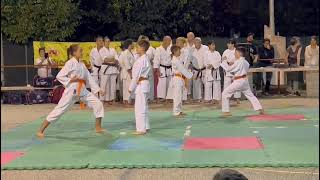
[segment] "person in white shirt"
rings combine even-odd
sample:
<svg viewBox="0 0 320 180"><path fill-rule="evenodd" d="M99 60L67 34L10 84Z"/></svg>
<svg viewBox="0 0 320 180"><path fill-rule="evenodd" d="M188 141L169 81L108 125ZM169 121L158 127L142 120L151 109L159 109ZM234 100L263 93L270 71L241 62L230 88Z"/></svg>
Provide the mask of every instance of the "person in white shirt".
<svg viewBox="0 0 320 180"><path fill-rule="evenodd" d="M247 74L249 70L250 65L246 59L244 58L245 50L243 47L237 47L236 49L235 56L236 60L234 62L228 63L225 61L222 62L221 65L226 71L234 74L233 81L227 88L223 90L222 95L222 107L223 117L232 116L231 112L230 114L229 100L234 93L237 92L242 92L250 102L252 105L254 110L260 112L260 114L264 114L264 111L260 103L253 93L252 92L247 78Z"/></svg>
<svg viewBox="0 0 320 180"><path fill-rule="evenodd" d="M132 79L129 88L129 93L135 92L135 114L136 126L136 130L137 131L132 134L139 135L143 135L147 133L150 129L149 119L148 114L148 95L150 91L150 86L148 78L149 73L151 69L151 66L149 61L146 55L146 52L150 45L151 44L147 41L145 40L141 40L137 42L138 46L137 48L137 52L139 55L139 57L134 64L132 70Z"/></svg>
<svg viewBox="0 0 320 180"><path fill-rule="evenodd" d="M167 92L169 88L169 84L172 76L171 65L171 50L170 52L171 37L166 35L163 39L162 45L161 46L156 48L154 59L154 63L153 66L156 77L158 77L157 92L157 94L158 102L165 99L167 95Z"/></svg>
<svg viewBox="0 0 320 180"><path fill-rule="evenodd" d="M304 65L307 66L319 66L319 46L317 44L317 38L316 36L312 36L311 38L310 45L308 45L305 49L305 61Z"/></svg>
<svg viewBox="0 0 320 180"><path fill-rule="evenodd" d="M176 45L180 47L180 51L181 53L179 57L181 60L184 66L188 71L192 73L192 67L190 61L191 63L191 54L187 47L185 46L186 42L186 39L183 37L178 37L176 40ZM191 79L189 79L187 84L186 87L184 85L183 92L183 101L185 101L186 102L188 98L188 88L190 87L190 83Z"/></svg>
<svg viewBox="0 0 320 180"><path fill-rule="evenodd" d="M235 49L236 41L232 39L230 39L227 44L228 49L225 50L222 55L222 61L226 61L227 63L231 63L235 61L235 53L236 47ZM223 89L227 88L232 82L233 75L231 73L227 72L224 69L224 82ZM235 92L235 94L233 96L238 104L240 104L241 92Z"/></svg>
<svg viewBox="0 0 320 180"><path fill-rule="evenodd" d="M180 47L176 45L171 46L172 58L172 66L173 76L172 81L173 101L173 115L177 117L184 115L186 114L182 112L182 105L183 95L186 88L187 83L187 79L191 79L193 75L191 72L189 72L187 68L186 69L183 63L183 59L179 58L181 57Z"/></svg>
<svg viewBox="0 0 320 180"><path fill-rule="evenodd" d="M45 53L45 48L39 48L39 53L40 57L36 60L37 64L35 65L45 65L43 66L38 68L38 76L41 78L50 78L52 77L51 68L50 66L53 65L55 65L54 61L52 61L50 57L49 58L47 53Z"/></svg>
<svg viewBox="0 0 320 180"><path fill-rule="evenodd" d="M193 51L195 47L194 47L195 45L194 44L195 36L193 32L188 32L187 35L187 41L185 47L187 49L189 56L190 60L188 61L191 61ZM187 89L188 89L187 93L188 99L192 99L191 95L192 93L193 82L192 78L189 82ZM192 72L192 66L190 66L191 70Z"/></svg>
<svg viewBox="0 0 320 180"><path fill-rule="evenodd" d="M219 68L221 63L221 56L219 52L215 50L215 45L214 41L210 41L208 44L209 49L206 53L204 64L206 68L205 72L204 93L204 98L205 102L209 103L212 102L216 102L218 103L221 99L221 81Z"/></svg>
<svg viewBox="0 0 320 180"><path fill-rule="evenodd" d="M88 107L92 108L96 119L95 128L96 132L101 133L105 131L101 126L101 121L104 116L104 110L102 102L97 98L97 94L99 93L103 95L104 93L90 74L87 68L84 63L80 60L82 57L82 50L78 44L74 44L70 46L69 51L72 56L72 58L68 60L64 66L60 71L57 76L58 81L64 85L65 89L61 98L57 106L51 111L47 117L43 122L39 130L36 135L40 138L43 138L45 129L49 126L51 122L58 120L74 103L80 100L81 103L87 103ZM90 84L91 92L86 89L85 84Z"/></svg>
<svg viewBox="0 0 320 180"><path fill-rule="evenodd" d="M155 78L154 74L153 69L151 69L149 77L150 89L149 97L147 98L151 101L154 101L155 95L155 91L156 87L154 81L155 83ZM149 60L152 67L153 67L154 62L155 48L151 46L151 43L147 51L146 50L146 54ZM147 36L141 35L140 35L138 39L138 41L141 40L147 40L150 44L149 38Z"/></svg>
<svg viewBox="0 0 320 180"><path fill-rule="evenodd" d="M91 73L92 76L99 85L100 83L100 79L99 75L101 68L101 67L103 60L101 55L100 52L104 45L103 38L102 36L97 36L96 39L96 47L92 49L90 53L90 57Z"/></svg>
<svg viewBox="0 0 320 180"><path fill-rule="evenodd" d="M101 82L100 81L100 86L103 90L105 92L105 96L101 96L100 99L103 101L105 101L110 104L115 101L116 95L117 82L116 84L117 77L118 73L119 75L118 64L118 60L117 53L115 49L110 47L110 40L107 36L104 39L104 46L101 50L100 53L102 57L103 61L100 72Z"/></svg>
<svg viewBox="0 0 320 180"><path fill-rule="evenodd" d="M131 100L131 95L128 91L131 80L132 72L132 68L135 60L134 57L133 53L131 52L133 49L133 41L130 39L128 39L122 43L122 46L123 50L120 55L119 58L119 64L121 68L120 77L122 82L123 94L123 103L128 105Z"/></svg>
<svg viewBox="0 0 320 180"><path fill-rule="evenodd" d="M195 48L193 49L191 63L192 63L193 73L194 74L193 81L193 99L201 103L203 96L202 91L203 93L203 87L205 80L205 72L204 59L205 55L208 50L208 48L207 46L202 44L201 38L197 37L195 39Z"/></svg>

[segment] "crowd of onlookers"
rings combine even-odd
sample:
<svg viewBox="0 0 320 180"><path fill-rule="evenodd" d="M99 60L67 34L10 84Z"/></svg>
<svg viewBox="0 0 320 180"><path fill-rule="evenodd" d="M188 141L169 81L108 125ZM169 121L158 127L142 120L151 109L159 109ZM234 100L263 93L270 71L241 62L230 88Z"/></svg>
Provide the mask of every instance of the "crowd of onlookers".
<svg viewBox="0 0 320 180"><path fill-rule="evenodd" d="M110 104L116 101L123 101L129 103L134 97L126 95L125 89L126 83L130 78L130 69L124 71L125 66L132 66L135 60L135 44L133 40L129 40L123 41L121 47L123 51L119 52L110 47L110 38L98 36L96 39L96 47L90 52L90 59L92 75L96 78L98 84L104 86L106 94L101 100L106 101ZM164 37L160 47L155 48L151 47L147 50L147 55L153 67L153 71L150 75L150 80L152 85L149 100L154 101L161 102L166 99L170 99L167 95L170 90L170 86L171 56L170 48L172 44L176 44L180 46L182 51L186 51L186 61L191 72L204 77L205 73L201 70L206 66L200 61L204 62L206 52L209 51L210 44L204 44L201 40L201 38L195 37L193 33L189 32L186 38L180 37L173 41L169 35ZM244 43L239 43L232 39L227 42L227 49L221 54L215 50L217 45L213 41L209 41L214 44L214 49L219 55L222 61L225 60L229 61L230 58L227 51L233 53L233 49L237 46L241 46L245 47L247 51L246 58L249 62L251 67L267 67L272 66L275 56L275 51L269 39L264 39L262 44L255 43L253 33L249 33ZM319 49L316 36L311 36L309 45L305 47L304 56L301 53L303 48L299 37L291 37L286 51L285 62L289 67L308 66L319 66ZM50 66L56 64L48 55L44 48L40 48L39 53L40 57L36 60L36 64L39 65L37 74L32 85L40 87L51 87L59 82L54 82L54 75ZM272 72L266 72L263 77L263 73L254 73L253 78L253 92L260 92L264 95L269 95L272 77ZM204 100L205 82L198 83L194 78L194 83L190 83L187 89L187 100L195 100L200 102ZM287 75L287 86L289 94L300 95L299 88L299 82L303 81L302 76L300 72L289 72ZM227 79L222 68L220 68L221 80L221 88L227 85L224 79ZM196 97L194 93L199 93L196 89L201 89L200 95ZM209 102L221 99L212 97ZM149 40L146 36L140 36L139 39L144 39ZM215 89L208 90L214 94ZM303 64L300 57L304 57L304 62ZM108 62L101 57L107 58ZM196 72L199 67L200 71Z"/></svg>

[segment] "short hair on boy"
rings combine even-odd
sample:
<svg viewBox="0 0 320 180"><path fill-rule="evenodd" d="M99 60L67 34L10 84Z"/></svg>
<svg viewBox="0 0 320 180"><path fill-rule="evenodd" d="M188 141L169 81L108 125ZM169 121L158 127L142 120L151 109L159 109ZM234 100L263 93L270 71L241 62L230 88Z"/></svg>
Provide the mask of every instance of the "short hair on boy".
<svg viewBox="0 0 320 180"><path fill-rule="evenodd" d="M74 44L70 45L70 47L66 50L70 52L67 53L72 56L74 55L74 54L78 49L80 47L79 44Z"/></svg>
<svg viewBox="0 0 320 180"><path fill-rule="evenodd" d="M172 55L173 54L177 51L181 49L180 47L176 45L172 45L170 50L171 50Z"/></svg>
<svg viewBox="0 0 320 180"><path fill-rule="evenodd" d="M95 38L96 42L98 39L102 39L104 38L100 35L97 35Z"/></svg>
<svg viewBox="0 0 320 180"><path fill-rule="evenodd" d="M193 40L198 41L202 42L200 41L202 41L200 37L197 37Z"/></svg>
<svg viewBox="0 0 320 180"><path fill-rule="evenodd" d="M121 48L125 49L129 49L128 48L133 42L133 40L132 39L128 39L124 41L123 41L121 45Z"/></svg>
<svg viewBox="0 0 320 180"><path fill-rule="evenodd" d="M150 45L150 43L146 40L140 40L137 42L138 46L139 46L143 48L144 48L145 52L146 51L149 49Z"/></svg>
<svg viewBox="0 0 320 180"><path fill-rule="evenodd" d="M236 45L236 41L233 39L229 39L227 43L230 44Z"/></svg>
<svg viewBox="0 0 320 180"><path fill-rule="evenodd" d="M186 39L183 37L179 37L175 40L177 41L175 42L180 41L184 43L186 43Z"/></svg>
<svg viewBox="0 0 320 180"><path fill-rule="evenodd" d="M237 51L241 53L241 56L245 56L246 52L246 49L242 46L240 46L236 48L236 52Z"/></svg>
<svg viewBox="0 0 320 180"><path fill-rule="evenodd" d="M146 40L149 41L149 38L148 37L144 35L140 35L138 38L138 41L142 40Z"/></svg>
<svg viewBox="0 0 320 180"><path fill-rule="evenodd" d="M247 36L247 37L251 36L255 36L256 35L252 32L249 32Z"/></svg>
<svg viewBox="0 0 320 180"><path fill-rule="evenodd" d="M312 37L311 35L311 41L312 39L316 41L317 41L317 36L313 35Z"/></svg>
<svg viewBox="0 0 320 180"><path fill-rule="evenodd" d="M244 175L239 172L235 170L229 169L223 169L221 170L214 175L213 180L248 180L248 178L244 176Z"/></svg>
<svg viewBox="0 0 320 180"><path fill-rule="evenodd" d="M107 36L105 36L104 39L104 41L110 41L110 38Z"/></svg>
<svg viewBox="0 0 320 180"><path fill-rule="evenodd" d="M209 45L207 46L211 45L215 45L215 44L214 40L210 40L207 44Z"/></svg>

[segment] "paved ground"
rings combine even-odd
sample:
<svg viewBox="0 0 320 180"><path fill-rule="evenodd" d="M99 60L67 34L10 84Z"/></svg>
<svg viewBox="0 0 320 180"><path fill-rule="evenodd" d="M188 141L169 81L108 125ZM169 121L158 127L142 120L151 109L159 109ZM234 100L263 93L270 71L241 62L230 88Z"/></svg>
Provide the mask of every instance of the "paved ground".
<svg viewBox="0 0 320 180"><path fill-rule="evenodd" d="M182 180L187 180L191 179L202 180L212 179L213 175L221 168L174 168L169 169L94 169L66 170L34 170L12 171L1 171L1 178L7 180L107 180L131 180L158 179L165 180L169 179ZM44 105L34 105L30 106L20 105L1 105L1 132L5 132L22 124L33 121L38 118L46 115L55 106L52 104L48 104ZM238 170L247 176L251 180L314 180L319 179L319 168L241 168L236 170ZM299 107L319 107L319 99L297 98L284 98L274 99L265 99L261 101L266 110L270 108ZM121 105L112 106L105 106L106 112L122 108L122 110L131 111L134 109L130 108L125 108ZM162 109L171 110L171 104L165 105L151 105L150 109ZM234 107L234 109L251 108L247 101L243 101L240 106ZM183 109L191 109L200 108L207 105L185 105ZM78 106L75 106L71 111L79 111Z"/></svg>

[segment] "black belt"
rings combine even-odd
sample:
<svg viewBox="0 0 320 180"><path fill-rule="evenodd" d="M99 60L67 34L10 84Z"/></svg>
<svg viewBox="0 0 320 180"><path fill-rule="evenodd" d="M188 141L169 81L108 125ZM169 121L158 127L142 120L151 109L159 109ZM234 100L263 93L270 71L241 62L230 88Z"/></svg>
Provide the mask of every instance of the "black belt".
<svg viewBox="0 0 320 180"><path fill-rule="evenodd" d="M211 71L211 75L215 78L213 79L217 79L217 73L219 73L219 71L216 71L215 75L214 77L214 72L215 70L219 70L219 68L216 69L212 68Z"/></svg>
<svg viewBox="0 0 320 180"><path fill-rule="evenodd" d="M197 71L196 79L197 78L202 78L202 74L203 76L202 71L206 69L204 68L200 69L196 68L193 66L192 65L193 70Z"/></svg>
<svg viewBox="0 0 320 180"><path fill-rule="evenodd" d="M167 72L166 74L167 69L171 69L172 67L173 66L168 66L160 64L160 67L164 67L165 69L165 77L167 77Z"/></svg>
<svg viewBox="0 0 320 180"><path fill-rule="evenodd" d="M105 74L108 68L111 66L117 67L117 65L116 64L112 64L106 63L102 65L107 65L106 69L105 69L103 74Z"/></svg>

